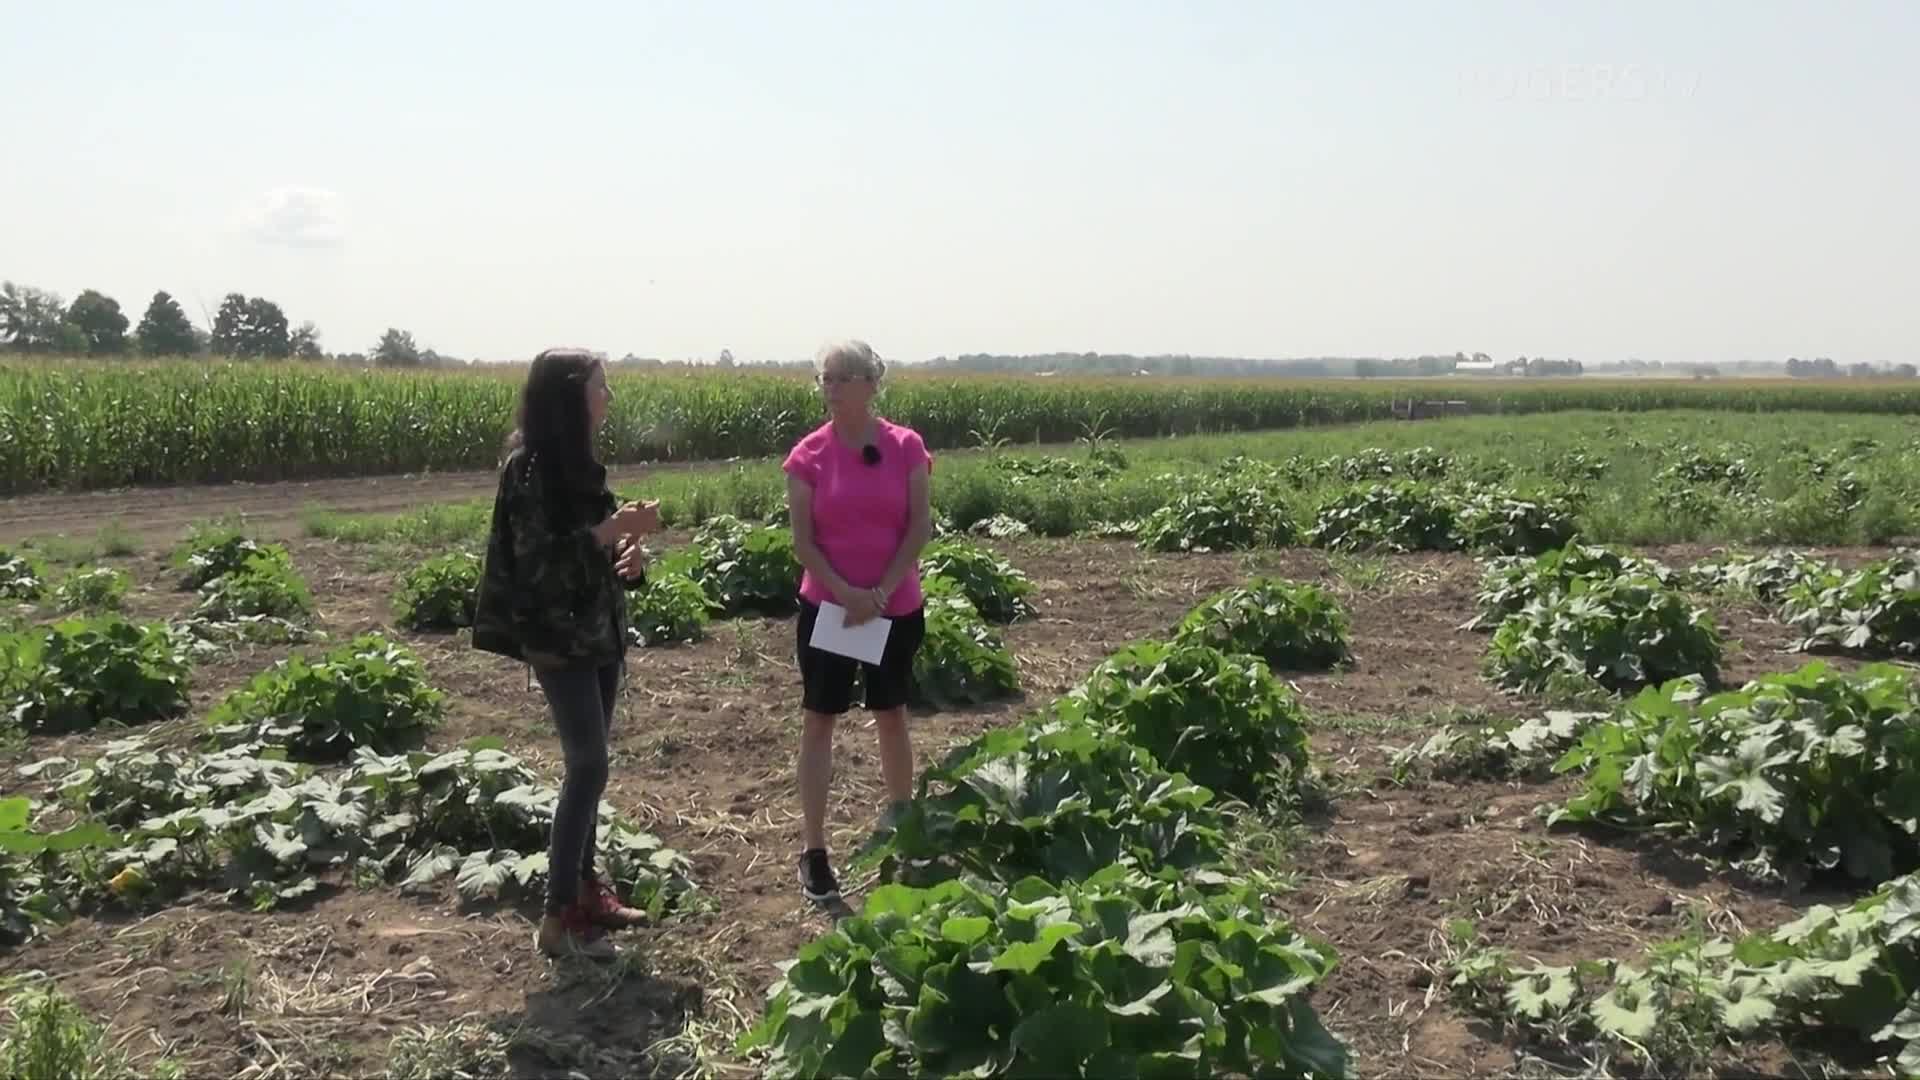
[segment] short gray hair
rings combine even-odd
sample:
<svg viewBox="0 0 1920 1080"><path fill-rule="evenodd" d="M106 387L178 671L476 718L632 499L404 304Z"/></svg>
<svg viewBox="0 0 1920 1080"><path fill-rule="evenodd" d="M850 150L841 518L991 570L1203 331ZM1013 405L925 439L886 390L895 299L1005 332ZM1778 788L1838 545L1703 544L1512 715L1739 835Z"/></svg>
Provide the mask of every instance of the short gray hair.
<svg viewBox="0 0 1920 1080"><path fill-rule="evenodd" d="M877 384L884 375L886 365L883 359L864 341L856 339L843 339L826 343L816 352L815 363L818 371L824 373L832 362L839 361L842 366L851 368L866 375L870 380Z"/></svg>

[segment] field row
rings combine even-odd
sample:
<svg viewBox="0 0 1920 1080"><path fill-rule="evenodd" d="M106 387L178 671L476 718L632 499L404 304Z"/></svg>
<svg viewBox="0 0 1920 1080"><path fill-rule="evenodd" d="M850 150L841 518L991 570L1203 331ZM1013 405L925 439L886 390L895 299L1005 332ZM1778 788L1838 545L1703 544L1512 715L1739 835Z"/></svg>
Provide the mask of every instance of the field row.
<svg viewBox="0 0 1920 1080"><path fill-rule="evenodd" d="M492 468L510 423L521 370L447 373L352 371L295 364L8 362L0 373L0 494L137 485L279 480ZM937 377L907 372L889 380L879 407L890 418L917 428L934 449L1283 429L1387 418L1393 401L1414 397L1464 400L1476 414L1516 415L1584 409L1626 413L1681 408L1745 413L1798 412L1920 415L1920 390L1904 385L1816 384L1770 380L1697 383L1588 380L1399 381L1165 380ZM612 462L721 460L781 455L823 416L817 391L803 375L715 372L689 375L617 374L602 450Z"/></svg>
<svg viewBox="0 0 1920 1080"><path fill-rule="evenodd" d="M1200 438L1146 444L1094 443L1070 453L1010 452L949 454L937 457L931 496L936 516L956 531L993 535L1129 537L1156 551L1307 544L1338 551L1503 550L1575 534L1589 540L1641 544L1703 541L1814 544L1881 544L1920 534L1920 424L1905 418L1783 417L1761 428L1729 414L1667 413L1621 416L1582 413L1545 417L1469 420L1438 425L1376 424L1341 430ZM784 477L772 464L717 470L660 471L621 486L624 496L661 499L663 521L691 527L719 514L778 523L785 509ZM356 541L393 540L424 544L469 543L484 533L490 500L439 504L379 518L308 510L306 527L315 536Z"/></svg>

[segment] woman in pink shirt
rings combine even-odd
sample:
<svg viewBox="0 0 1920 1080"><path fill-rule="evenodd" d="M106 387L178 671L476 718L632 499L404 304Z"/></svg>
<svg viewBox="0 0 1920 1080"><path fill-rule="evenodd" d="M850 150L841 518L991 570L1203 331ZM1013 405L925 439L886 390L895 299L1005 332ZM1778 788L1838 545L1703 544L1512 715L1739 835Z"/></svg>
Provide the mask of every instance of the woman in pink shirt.
<svg viewBox="0 0 1920 1080"><path fill-rule="evenodd" d="M913 660L926 632L917 559L931 533L929 490L930 456L917 432L873 415L871 408L885 364L864 341L827 344L817 355L818 379L828 405L829 421L800 440L787 457L789 514L797 557L803 567L796 646L803 687L804 727L797 764L797 781L804 813L799 875L804 895L817 903L835 900L840 895L827 853L825 822L835 720L852 707L856 675L860 676L864 707L875 715L883 777L894 806L912 798L913 755L905 717ZM827 652L809 644L823 603L843 606L850 627L882 616L892 623L879 665Z"/></svg>

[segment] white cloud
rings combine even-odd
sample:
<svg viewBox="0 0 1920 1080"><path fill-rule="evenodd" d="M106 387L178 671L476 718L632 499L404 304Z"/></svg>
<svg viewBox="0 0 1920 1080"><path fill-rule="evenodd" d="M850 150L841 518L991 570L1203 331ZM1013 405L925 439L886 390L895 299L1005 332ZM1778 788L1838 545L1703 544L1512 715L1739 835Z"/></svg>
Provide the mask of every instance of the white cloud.
<svg viewBox="0 0 1920 1080"><path fill-rule="evenodd" d="M240 225L259 242L287 247L314 248L337 246L344 240L345 224L341 197L327 189L299 187L280 187L267 192L240 215Z"/></svg>

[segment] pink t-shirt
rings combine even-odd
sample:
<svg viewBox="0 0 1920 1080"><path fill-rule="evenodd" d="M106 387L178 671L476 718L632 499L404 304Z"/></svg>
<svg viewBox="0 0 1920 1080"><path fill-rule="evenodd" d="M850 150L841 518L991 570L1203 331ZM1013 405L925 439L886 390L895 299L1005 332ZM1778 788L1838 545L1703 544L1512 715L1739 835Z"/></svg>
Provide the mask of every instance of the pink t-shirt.
<svg viewBox="0 0 1920 1080"><path fill-rule="evenodd" d="M855 588L871 588L879 584L910 527L910 473L913 466L924 462L930 470L933 462L918 432L876 417L874 443L882 457L876 465L864 462L862 448L848 448L834 433L830 421L801 439L786 458L783 469L811 486L811 524L816 543L836 572ZM892 618L909 614L923 603L917 564L891 595L882 614ZM835 601L829 589L809 572L803 572L801 596L816 604Z"/></svg>

